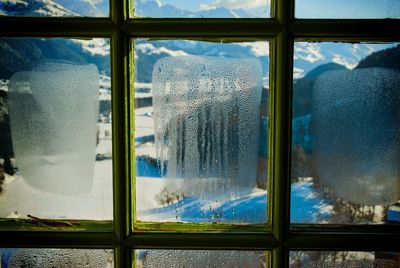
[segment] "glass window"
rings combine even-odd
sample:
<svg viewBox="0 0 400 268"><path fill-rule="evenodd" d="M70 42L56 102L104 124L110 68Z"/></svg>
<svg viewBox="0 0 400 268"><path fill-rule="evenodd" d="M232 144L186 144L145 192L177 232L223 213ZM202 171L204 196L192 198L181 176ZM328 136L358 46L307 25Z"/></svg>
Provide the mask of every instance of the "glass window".
<svg viewBox="0 0 400 268"><path fill-rule="evenodd" d="M326 0L322 1L318 0L296 0L296 18L329 18L342 19L347 18L352 19L356 19L395 18L400 18L400 2L396 0L369 0L365 1L361 0Z"/></svg>
<svg viewBox="0 0 400 268"><path fill-rule="evenodd" d="M376 223L394 223L399 221L397 214L400 195L399 167L398 162L400 147L398 136L400 125L396 123L399 115L398 104L400 100L397 89L400 85L400 76L398 58L400 47L397 43L376 44L368 43L320 43L301 42L295 43L294 66L292 140L292 176L291 221L298 223L363 224Z"/></svg>
<svg viewBox="0 0 400 268"><path fill-rule="evenodd" d="M232 0L208 0L196 1L190 0L186 1L172 0L136 0L134 3L134 15L140 17L165 18L265 18L270 16L270 0Z"/></svg>
<svg viewBox="0 0 400 268"><path fill-rule="evenodd" d="M45 17L79 17L83 16L88 17L108 17L109 13L109 0L33 0L2 0L0 3L0 16L22 16Z"/></svg>
<svg viewBox="0 0 400 268"><path fill-rule="evenodd" d="M261 251L250 251L206 250L136 250L136 267L141 267L154 268L162 266L166 268L183 267L220 267L224 268L233 267L267 267L267 262L268 254Z"/></svg>
<svg viewBox="0 0 400 268"><path fill-rule="evenodd" d="M376 267L381 268L391 268L398 267L400 264L399 252L371 252L349 251L290 251L290 257L289 268L304 268L302 267L312 268L323 267L332 268L336 267L353 268Z"/></svg>
<svg viewBox="0 0 400 268"><path fill-rule="evenodd" d="M28 248L1 248L0 251L1 267L10 268L26 267L37 268L50 268L54 267L67 268L81 267L94 268L110 268L114 267L114 261L113 250L97 249L56 249L54 248L50 249Z"/></svg>
<svg viewBox="0 0 400 268"><path fill-rule="evenodd" d="M274 267L341 267L398 266L399 216L399 137L398 111L400 17L398 0L377 1L213 0L193 1L157 0L150 1L60 0L0 0L0 56L0 205L1 267L64 267L69 262L71 267L142 267L177 266ZM100 262L92 261L97 255Z"/></svg>
<svg viewBox="0 0 400 268"><path fill-rule="evenodd" d="M92 39L88 40L53 38L0 38L0 45L2 52L0 78L1 83L0 92L1 116L0 161L2 181L0 199L0 218L29 219L36 222L42 219L65 219L112 220L112 151L110 62L109 39Z"/></svg>
<svg viewBox="0 0 400 268"><path fill-rule="evenodd" d="M134 44L135 54L135 120L136 196L137 220L144 221L219 222L252 223L266 223L266 216L268 113L268 81L269 47L268 42L231 43L227 44L181 40L150 41L136 40Z"/></svg>

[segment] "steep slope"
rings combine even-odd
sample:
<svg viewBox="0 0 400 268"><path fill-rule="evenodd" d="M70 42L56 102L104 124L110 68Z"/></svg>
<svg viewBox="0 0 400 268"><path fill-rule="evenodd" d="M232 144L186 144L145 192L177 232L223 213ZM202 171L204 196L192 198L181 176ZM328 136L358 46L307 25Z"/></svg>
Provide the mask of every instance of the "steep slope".
<svg viewBox="0 0 400 268"><path fill-rule="evenodd" d="M57 17L64 16L78 16L80 15L66 8L60 4L56 1L50 0L4 0L0 2L0 9L5 15L14 16L59 16Z"/></svg>

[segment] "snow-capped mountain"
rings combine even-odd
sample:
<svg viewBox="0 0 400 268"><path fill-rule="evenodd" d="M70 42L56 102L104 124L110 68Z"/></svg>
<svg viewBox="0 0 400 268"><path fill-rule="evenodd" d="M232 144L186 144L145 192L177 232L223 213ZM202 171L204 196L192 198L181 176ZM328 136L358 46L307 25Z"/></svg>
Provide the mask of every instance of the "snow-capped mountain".
<svg viewBox="0 0 400 268"><path fill-rule="evenodd" d="M92 16L97 17L108 16L109 4L108 0L85 1L61 0L2 0L0 3L0 14L11 16L42 16L61 17Z"/></svg>
<svg viewBox="0 0 400 268"><path fill-rule="evenodd" d="M2 0L0 3L0 8L1 12L5 15L14 16L79 16L79 14L72 11L60 4L56 1L50 0Z"/></svg>
<svg viewBox="0 0 400 268"><path fill-rule="evenodd" d="M168 4L162 5L156 1L150 0L135 0L135 10L134 15L141 17L168 18L232 18L245 18L258 17L242 9L230 9L222 7L215 8L194 12L178 8L174 6Z"/></svg>

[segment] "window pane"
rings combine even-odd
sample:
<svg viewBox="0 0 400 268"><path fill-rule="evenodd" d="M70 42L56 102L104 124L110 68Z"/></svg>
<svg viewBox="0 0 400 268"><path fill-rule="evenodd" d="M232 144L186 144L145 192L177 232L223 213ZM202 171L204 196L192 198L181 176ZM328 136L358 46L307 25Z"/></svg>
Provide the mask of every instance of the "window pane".
<svg viewBox="0 0 400 268"><path fill-rule="evenodd" d="M108 220L112 220L111 102L109 40L105 39L79 40L75 39L1 38L0 85L0 176L1 180L0 218L25 218L38 222L38 218Z"/></svg>
<svg viewBox="0 0 400 268"><path fill-rule="evenodd" d="M374 223L389 223L400 222L399 208L400 188L400 141L399 136L400 96L398 89L400 85L400 46L396 44L381 44L315 43L295 42L292 135L292 174L291 221L295 223L369 224Z"/></svg>
<svg viewBox="0 0 400 268"><path fill-rule="evenodd" d="M96 17L109 17L109 0L0 0L0 15L13 16L37 16L60 17L75 17L79 16Z"/></svg>
<svg viewBox="0 0 400 268"><path fill-rule="evenodd" d="M232 251L224 250L136 250L136 268L155 268L162 267L166 268L185 267L205 267L209 268L216 267L221 268L246 267L263 268L269 266L267 253L262 251L238 251L230 250Z"/></svg>
<svg viewBox="0 0 400 268"><path fill-rule="evenodd" d="M189 0L185 1L175 0L131 0L134 4L134 15L140 17L167 18L263 18L270 17L270 0L203 0L199 1Z"/></svg>
<svg viewBox="0 0 400 268"><path fill-rule="evenodd" d="M234 43L229 44L179 40L159 41L136 40L134 44L135 62L135 131L137 220L144 221L265 223L266 221L266 197L268 121L268 42Z"/></svg>
<svg viewBox="0 0 400 268"><path fill-rule="evenodd" d="M366 252L344 251L291 251L289 265L290 268L318 268L322 267L327 268L334 268L338 267L347 268L395 268L400 267L400 254L397 252Z"/></svg>
<svg viewBox="0 0 400 268"><path fill-rule="evenodd" d="M95 268L114 268L114 261L113 250L97 249L46 249L24 248L14 249L16 248L0 248L1 267L8 268L18 268L22 267L37 268L50 268L54 267L61 268L74 268L78 267Z"/></svg>
<svg viewBox="0 0 400 268"><path fill-rule="evenodd" d="M297 18L367 18L400 18L400 2L397 0L340 0L296 0L296 4L295 9Z"/></svg>

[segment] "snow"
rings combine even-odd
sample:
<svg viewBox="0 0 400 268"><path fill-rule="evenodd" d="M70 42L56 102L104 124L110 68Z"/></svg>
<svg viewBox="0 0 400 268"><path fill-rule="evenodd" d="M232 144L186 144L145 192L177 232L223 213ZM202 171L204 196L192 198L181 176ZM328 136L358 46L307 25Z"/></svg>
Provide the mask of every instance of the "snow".
<svg viewBox="0 0 400 268"><path fill-rule="evenodd" d="M153 112L153 107L149 106L150 107L147 107L135 109L135 138L151 135L154 135L154 120L152 116L150 116Z"/></svg>
<svg viewBox="0 0 400 268"><path fill-rule="evenodd" d="M31 186L18 174L13 176L14 180L3 186L4 190L0 197L0 217L14 216L26 218L28 214L41 218L68 219L112 220L113 216L112 179L112 160L95 161L95 169L92 188L89 193L70 195L43 191Z"/></svg>
<svg viewBox="0 0 400 268"><path fill-rule="evenodd" d="M215 205L213 201L203 199L196 196L189 196L180 201L168 206L160 206L156 201L156 196L161 192L165 185L165 180L160 178L140 177L136 177L137 196L136 200L137 208L137 219L141 221L170 222L213 222L258 223L265 223L267 218L266 212L267 198L267 192L259 189L253 189L253 192L219 204ZM332 214L333 207L316 192L312 182L300 182L292 184L291 215L291 222L298 223L313 223L319 220L328 219Z"/></svg>

